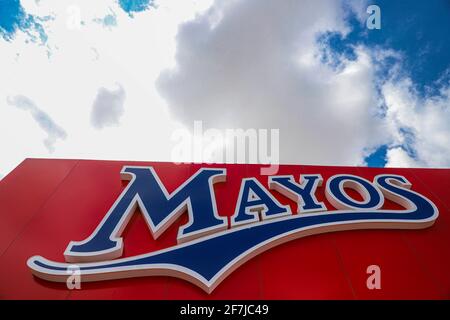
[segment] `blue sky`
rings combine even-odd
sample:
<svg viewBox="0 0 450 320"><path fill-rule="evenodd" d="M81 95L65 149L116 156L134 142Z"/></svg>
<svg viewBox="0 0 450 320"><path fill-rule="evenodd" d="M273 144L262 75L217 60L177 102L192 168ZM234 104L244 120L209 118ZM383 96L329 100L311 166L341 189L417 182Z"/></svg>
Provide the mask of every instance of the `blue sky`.
<svg viewBox="0 0 450 320"><path fill-rule="evenodd" d="M45 42L47 36L40 22L44 20L44 21L50 18L50 16L41 17L37 17L27 13L21 4L20 0L0 0L0 35L6 40L11 40L18 30L26 32L34 30L39 33L41 43ZM141 12L149 9L152 5L152 0L118 0L118 4L121 9L133 17L133 13ZM114 24L114 20L111 20L112 15L105 15L104 22L108 25ZM31 39L36 41L36 38Z"/></svg>
<svg viewBox="0 0 450 320"><path fill-rule="evenodd" d="M381 8L382 29L375 29L368 31L365 25L361 23L353 13L348 18L353 31L344 38L337 36L331 37L330 44L336 51L345 52L348 56L352 56L352 47L361 43L369 47L379 47L390 48L402 53L401 63L403 67L403 72L413 79L416 89L423 96L439 94L439 90L444 86L448 86L450 79L449 67L450 59L450 44L448 32L450 28L450 1L444 0L418 1L402 0L374 0L369 3L377 5ZM366 159L368 166L383 167L386 163L387 145L382 145ZM409 147L405 145L404 147L407 151Z"/></svg>
<svg viewBox="0 0 450 320"><path fill-rule="evenodd" d="M146 10L151 6L152 2L151 0L119 0L119 4L122 9L130 14L134 12L140 12Z"/></svg>
<svg viewBox="0 0 450 320"><path fill-rule="evenodd" d="M369 46L381 46L388 47L403 53L405 59L403 63L406 70L416 82L419 90L423 93L427 93L427 87L431 90L437 90L435 82L441 78L449 67L450 43L448 39L448 30L450 30L450 2L446 0L416 1L403 0L378 0L369 2L382 8L382 29L369 31L356 20L351 18L351 24L354 31L348 36L347 43L361 42Z"/></svg>
<svg viewBox="0 0 450 320"><path fill-rule="evenodd" d="M353 31L343 39L333 41L337 51L358 43L362 43L368 46L380 46L389 47L404 53L405 60L402 62L411 76L417 83L418 89L425 94L430 89L433 93L438 87L436 81L443 77L449 66L450 44L448 40L448 30L450 30L450 2L446 0L417 1L403 0L374 0L369 2L382 8L382 30L371 30L369 33L364 24L357 20L353 12L348 19ZM17 30L38 29L44 43L46 35L39 21L51 18L50 16L38 17L26 13L18 0L0 0L0 31L5 40L11 40ZM149 10L152 6L152 0L118 0L119 7L129 14Z"/></svg>
<svg viewBox="0 0 450 320"><path fill-rule="evenodd" d="M288 5L272 0L223 1L215 0L100 0L95 3L41 0L0 0L0 68L5 71L0 75L0 116L3 120L0 130L4 138L0 145L10 155L0 162L0 174L5 174L26 156L153 160L171 160L172 134L179 128L190 129L195 120L202 120L205 127L221 129L230 128L280 129L280 162L291 163L384 166L447 167L450 163L450 43L447 39L450 28L450 2L446 0L414 1L401 0L299 1ZM367 5L377 4L381 10L381 30L370 30L366 28ZM146 136L147 149L126 143Z"/></svg>
<svg viewBox="0 0 450 320"><path fill-rule="evenodd" d="M0 0L0 34L4 39L10 42L18 30L20 30L26 33L30 36L30 40L43 43L48 39L40 22L49 19L49 16L39 17L35 17L26 13L26 12L21 5L19 0ZM32 34L33 30L36 34Z"/></svg>

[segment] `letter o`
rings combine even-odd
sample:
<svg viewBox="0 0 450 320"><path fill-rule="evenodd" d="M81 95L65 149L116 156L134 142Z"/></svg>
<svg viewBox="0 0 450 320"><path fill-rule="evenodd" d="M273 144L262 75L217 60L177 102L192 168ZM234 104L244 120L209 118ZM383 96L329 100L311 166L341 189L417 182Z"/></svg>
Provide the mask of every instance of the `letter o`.
<svg viewBox="0 0 450 320"><path fill-rule="evenodd" d="M384 203L384 197L379 189L369 181L363 178L352 175L348 175L335 175L328 179L326 187L326 198L336 209L341 210L351 209L354 210L375 210L380 208ZM351 198L347 193L344 188L349 188L355 190L362 196L363 200L361 201Z"/></svg>

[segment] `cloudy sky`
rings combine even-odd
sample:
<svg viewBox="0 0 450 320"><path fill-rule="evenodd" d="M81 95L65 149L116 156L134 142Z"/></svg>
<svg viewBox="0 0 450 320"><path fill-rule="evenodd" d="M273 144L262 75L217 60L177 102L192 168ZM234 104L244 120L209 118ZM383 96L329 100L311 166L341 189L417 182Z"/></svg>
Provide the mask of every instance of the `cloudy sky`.
<svg viewBox="0 0 450 320"><path fill-rule="evenodd" d="M192 130L195 120L202 120L204 128L280 129L280 163L417 167L450 167L450 42L447 37L450 26L450 2L446 0L415 1L397 0L374 1L302 0L69 0L0 0L0 180L26 157L144 160L171 160L174 132L181 129ZM377 4L381 10L381 30L371 30L366 27L367 6Z"/></svg>

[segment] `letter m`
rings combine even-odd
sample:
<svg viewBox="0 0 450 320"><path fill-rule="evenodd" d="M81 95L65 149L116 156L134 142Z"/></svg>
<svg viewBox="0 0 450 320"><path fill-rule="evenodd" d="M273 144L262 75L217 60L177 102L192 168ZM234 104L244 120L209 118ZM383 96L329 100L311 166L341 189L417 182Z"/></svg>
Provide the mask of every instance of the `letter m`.
<svg viewBox="0 0 450 320"><path fill-rule="evenodd" d="M81 262L110 260L121 256L123 251L122 233L137 207L139 207L152 234L154 239L158 237L187 210L189 217L188 223L180 228L178 234L178 242L184 242L211 233L226 229L227 225L226 219L218 216L213 187L214 183L226 181L226 169L204 168L199 170L173 192L169 194L156 173L152 167L124 166L121 172L122 180L131 180L94 231L88 238L79 242L71 241L64 254L66 261L71 262Z"/></svg>

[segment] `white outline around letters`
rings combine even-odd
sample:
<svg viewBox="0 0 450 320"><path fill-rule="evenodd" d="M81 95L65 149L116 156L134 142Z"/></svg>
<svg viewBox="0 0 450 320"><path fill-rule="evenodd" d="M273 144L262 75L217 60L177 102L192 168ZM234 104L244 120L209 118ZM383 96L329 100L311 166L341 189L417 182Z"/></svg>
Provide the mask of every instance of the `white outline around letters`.
<svg viewBox="0 0 450 320"><path fill-rule="evenodd" d="M280 234L265 241L247 250L235 258L225 266L209 281L196 272L181 266L173 264L144 265L109 268L105 268L101 270L85 271L80 272L84 282L145 276L159 275L177 277L188 281L200 287L208 293L212 292L223 279L241 265L250 259L262 252L285 242L310 235L338 231L362 229L422 229L433 225L439 214L438 208L432 201L417 192L410 190L411 184L405 177L393 174L379 174L374 179L375 188L382 190L382 199L386 198L403 206L406 210L398 210L398 215L410 213L418 209L416 205L402 196L385 189L378 184L378 178L385 176L390 176L404 179L405 183L390 179L386 180L388 184L403 188L427 201L433 207L433 215L427 218L420 220L390 219L364 220L357 220L326 223L310 226ZM60 271L50 270L39 266L34 262L38 261L60 267L65 268L70 264L50 261L40 256L34 256L28 259L27 264L35 276L51 281L60 282L65 282L68 277L64 270ZM78 264L80 267L85 266L105 265L118 263L155 255L174 249L190 245L229 233L237 232L249 226L245 225L216 233L168 248L154 252L127 258L104 262ZM309 216L313 216L344 213L349 211L336 210L317 213L310 213L286 216L255 223L256 224L268 224L283 220L298 219ZM393 210L376 210L381 213L391 213Z"/></svg>
<svg viewBox="0 0 450 320"><path fill-rule="evenodd" d="M322 176L319 174L301 174L299 179L299 183L296 182L293 175L285 175L273 176L269 177L269 189L274 190L293 201L297 203L297 214L306 213L319 212L327 210L327 209L324 203L317 200L315 193L318 187L322 186L323 180ZM310 176L319 178L314 182L314 184L311 189L311 197L316 204L321 206L321 208L304 210L303 208L305 204L303 198L298 194L294 192L290 189L276 181L273 181L273 179L280 178L288 178L291 183L301 188L304 188L307 182L303 179Z"/></svg>
<svg viewBox="0 0 450 320"><path fill-rule="evenodd" d="M152 166L124 166L121 171L121 179L130 181L99 224L89 237L81 241L71 241L65 251L64 254L66 262L86 262L111 260L122 256L123 250L123 241L120 236L136 209L138 204L141 211L154 239L156 239L187 210L189 217L188 223L180 228L178 232L177 239L178 243L186 242L195 238L227 229L227 219L224 217L220 217L217 211L217 207L213 185L216 183L226 181L226 168L201 168L177 188L170 195ZM210 177L208 181L211 197L211 201L215 218L222 221L221 224L210 228L206 228L188 235L183 234L184 229L192 225L193 221L191 201L189 197L181 203L163 220L159 224L155 226L142 201L138 194L133 198L108 239L116 243L115 247L110 249L92 252L74 252L70 249L75 245L79 245L84 244L94 238L104 224L132 185L136 178L135 174L124 171L129 168L149 169L155 178L160 188L168 201L203 171L222 171L222 174L218 174Z"/></svg>
<svg viewBox="0 0 450 320"><path fill-rule="evenodd" d="M384 203L384 199L383 195L377 187L373 183L366 179L355 175L349 174L338 174L334 175L327 180L325 194L326 198L330 203L333 207L339 210L358 210L363 211L376 210L382 207ZM372 185L379 195L380 199L379 203L375 206L370 208L361 208L349 205L344 203L337 199L330 189L330 185L331 181L339 177L352 177L357 178L363 180L369 184ZM352 202L363 205L369 203L370 199L370 195L366 188L365 188L359 183L355 181L351 180L342 180L339 184L339 189L342 195ZM348 196L343 187L346 187L352 189L358 192L364 199L361 201L356 200Z"/></svg>
<svg viewBox="0 0 450 320"><path fill-rule="evenodd" d="M234 214L232 215L230 220L231 228L259 221L258 213L253 211L261 211L261 219L264 220L278 218L284 216L292 215L289 205L283 205L268 191L266 187L260 183L258 179L253 177L242 179L239 193L236 205ZM254 181L260 188L277 206L286 210L286 212L284 212L268 216L267 217L266 213L268 209L266 205L255 205L249 206L245 208L245 214L254 217L244 221L236 222L235 219L239 213L240 206L241 206L243 190L245 185L246 181ZM251 191L255 195L253 190L250 187L249 197Z"/></svg>

